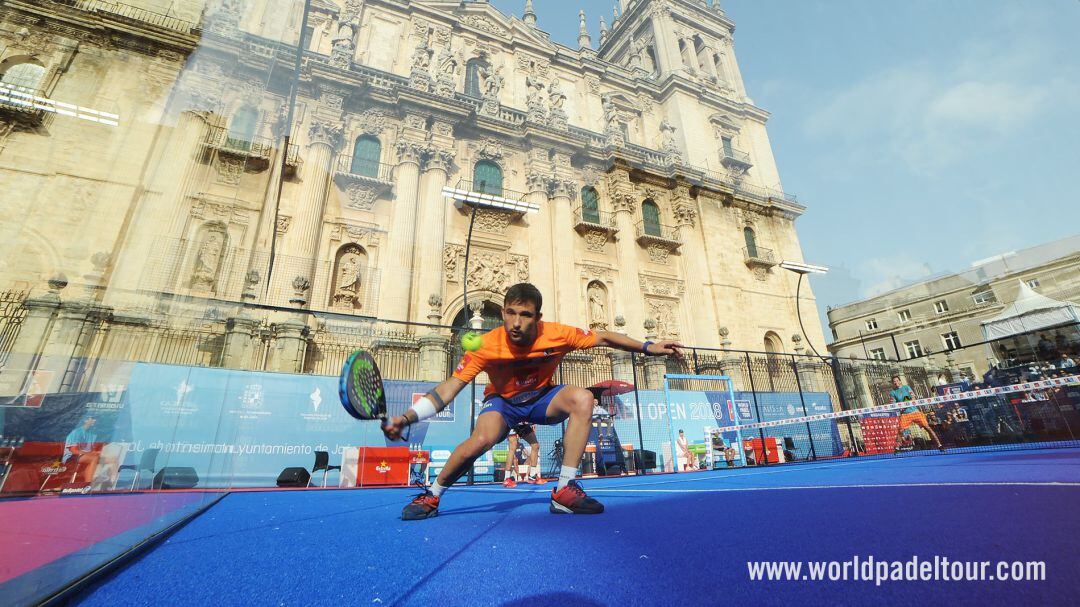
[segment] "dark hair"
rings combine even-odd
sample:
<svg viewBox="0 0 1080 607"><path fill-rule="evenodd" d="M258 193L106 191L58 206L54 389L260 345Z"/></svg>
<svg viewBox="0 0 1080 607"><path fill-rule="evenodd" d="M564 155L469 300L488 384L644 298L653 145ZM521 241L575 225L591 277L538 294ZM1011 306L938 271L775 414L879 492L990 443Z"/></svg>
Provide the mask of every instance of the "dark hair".
<svg viewBox="0 0 1080 607"><path fill-rule="evenodd" d="M541 311L542 303L542 296L539 290L533 285L529 283L519 283L510 287L507 291L504 300L504 304L519 303L533 303L538 313Z"/></svg>
<svg viewBox="0 0 1080 607"><path fill-rule="evenodd" d="M893 379L901 379L899 375L894 375L890 378Z"/></svg>

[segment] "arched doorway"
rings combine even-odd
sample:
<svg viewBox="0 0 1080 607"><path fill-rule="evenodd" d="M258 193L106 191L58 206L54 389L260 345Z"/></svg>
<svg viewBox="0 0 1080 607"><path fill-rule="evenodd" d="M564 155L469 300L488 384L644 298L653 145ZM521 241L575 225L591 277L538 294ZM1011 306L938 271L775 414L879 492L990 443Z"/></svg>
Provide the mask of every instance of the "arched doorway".
<svg viewBox="0 0 1080 607"><path fill-rule="evenodd" d="M482 326L480 330L485 332L498 327L503 324L501 312L501 306L489 301L485 301L481 314L483 321ZM472 312L469 308L464 308L455 316L452 326L456 328L471 328L468 321L472 316Z"/></svg>

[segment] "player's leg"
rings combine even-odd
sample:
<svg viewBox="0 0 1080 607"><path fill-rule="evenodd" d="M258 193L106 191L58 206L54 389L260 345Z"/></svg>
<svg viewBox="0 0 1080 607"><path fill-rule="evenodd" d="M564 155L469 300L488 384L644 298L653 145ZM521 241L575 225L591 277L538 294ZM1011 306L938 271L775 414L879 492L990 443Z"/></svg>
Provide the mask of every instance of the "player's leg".
<svg viewBox="0 0 1080 607"><path fill-rule="evenodd" d="M920 414L914 421L915 424L919 426L928 433L934 442L937 449L941 451L945 450L938 436L929 423L925 415L926 414Z"/></svg>
<svg viewBox="0 0 1080 607"><path fill-rule="evenodd" d="M548 482L540 476L539 463L540 445L535 430L532 426L525 426L529 429L521 435L529 446L529 452L526 463L528 470L528 475L527 482L534 484L543 484Z"/></svg>
<svg viewBox="0 0 1080 607"><path fill-rule="evenodd" d="M591 392L582 388L570 386L565 386L554 390L540 401L547 401L544 413L548 426L567 420L567 425L563 436L564 456L558 486L553 490L550 511L554 513L594 514L603 512L603 505L594 499L588 497L574 479L588 439L594 397Z"/></svg>
<svg viewBox="0 0 1080 607"><path fill-rule="evenodd" d="M432 487L419 495L402 511L402 520L413 520L429 518L437 515L441 494L467 472L475 460L488 451L496 444L504 440L510 428L499 410L490 410L478 416L473 433L468 439L457 446L451 454Z"/></svg>
<svg viewBox="0 0 1080 607"><path fill-rule="evenodd" d="M517 433L512 429L507 439L509 447L504 469L504 480L503 485L508 488L512 488L516 487L516 474L518 465L517 458L517 451L519 442Z"/></svg>

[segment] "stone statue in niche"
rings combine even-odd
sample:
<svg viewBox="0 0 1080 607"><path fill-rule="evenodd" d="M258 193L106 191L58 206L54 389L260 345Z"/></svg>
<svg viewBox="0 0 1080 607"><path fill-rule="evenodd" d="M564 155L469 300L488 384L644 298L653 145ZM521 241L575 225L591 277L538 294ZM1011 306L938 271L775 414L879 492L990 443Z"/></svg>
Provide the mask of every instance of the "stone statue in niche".
<svg viewBox="0 0 1080 607"><path fill-rule="evenodd" d="M365 266L363 253L356 247L350 247L340 255L335 273L335 285L330 304L335 307L341 307L359 310L362 306L362 287L363 271Z"/></svg>
<svg viewBox="0 0 1080 607"><path fill-rule="evenodd" d="M191 288L210 290L214 287L221 264L225 245L225 236L223 232L215 229L204 231L195 256L191 281Z"/></svg>
<svg viewBox="0 0 1080 607"><path fill-rule="evenodd" d="M526 77L526 85L529 91L526 102L527 110L527 119L532 122L542 123L546 121L547 113L543 93L545 86L539 79L531 75Z"/></svg>
<svg viewBox="0 0 1080 607"><path fill-rule="evenodd" d="M567 97L561 90L559 79L555 77L549 86L550 120L550 125L556 128L566 129L568 121L568 116L566 112L563 108Z"/></svg>
<svg viewBox="0 0 1080 607"><path fill-rule="evenodd" d="M606 306L604 289L598 283L594 282L589 285L588 292L589 326L592 329L597 329L606 330L607 326Z"/></svg>

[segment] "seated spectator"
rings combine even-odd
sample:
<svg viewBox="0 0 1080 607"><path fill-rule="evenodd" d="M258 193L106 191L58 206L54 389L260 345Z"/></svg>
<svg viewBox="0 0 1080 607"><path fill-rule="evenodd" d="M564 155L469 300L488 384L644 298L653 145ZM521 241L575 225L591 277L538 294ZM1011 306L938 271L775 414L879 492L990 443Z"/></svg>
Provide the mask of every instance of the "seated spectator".
<svg viewBox="0 0 1080 607"><path fill-rule="evenodd" d="M1064 352L1062 352L1056 364L1056 368L1060 370L1071 369L1076 367L1076 362L1071 358Z"/></svg>

